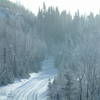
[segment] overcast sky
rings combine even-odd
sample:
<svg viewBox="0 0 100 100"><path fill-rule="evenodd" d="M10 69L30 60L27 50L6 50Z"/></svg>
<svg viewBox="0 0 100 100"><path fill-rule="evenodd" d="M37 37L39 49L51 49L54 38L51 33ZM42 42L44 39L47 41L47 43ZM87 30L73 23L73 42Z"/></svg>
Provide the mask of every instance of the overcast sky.
<svg viewBox="0 0 100 100"><path fill-rule="evenodd" d="M82 14L87 13L85 14L89 14L90 11L91 13L91 11L96 14L97 13L99 13L100 9L100 0L9 0L14 2L18 1L16 2L19 3L23 5L30 10L36 14L38 10L38 8L42 6L43 2L45 2L47 6L47 7L52 5L53 6L59 6L57 7L61 10L59 11L65 10L70 11L73 15L75 11L79 10Z"/></svg>

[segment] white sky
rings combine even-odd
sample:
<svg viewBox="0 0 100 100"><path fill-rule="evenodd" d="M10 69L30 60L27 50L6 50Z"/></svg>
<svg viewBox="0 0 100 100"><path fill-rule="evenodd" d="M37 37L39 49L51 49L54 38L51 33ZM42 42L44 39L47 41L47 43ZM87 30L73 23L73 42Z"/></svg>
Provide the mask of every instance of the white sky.
<svg viewBox="0 0 100 100"><path fill-rule="evenodd" d="M30 10L36 14L37 14L38 8L42 6L43 4L43 2L45 2L47 7L52 5L53 6L59 6L57 7L61 10L59 11L66 10L69 12L70 11L73 15L75 11L79 10L81 14L85 14L83 13L88 14L92 11L95 15L96 14L100 12L100 0L9 0L12 1L16 2L16 1L23 5Z"/></svg>

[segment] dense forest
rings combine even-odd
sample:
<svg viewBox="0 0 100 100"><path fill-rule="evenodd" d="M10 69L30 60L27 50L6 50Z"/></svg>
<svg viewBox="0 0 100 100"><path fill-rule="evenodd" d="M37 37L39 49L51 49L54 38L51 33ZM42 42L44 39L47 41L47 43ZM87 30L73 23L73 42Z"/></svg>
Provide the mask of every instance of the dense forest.
<svg viewBox="0 0 100 100"><path fill-rule="evenodd" d="M48 40L49 40L51 35L52 39L50 43L53 43L54 47L51 51L54 52L55 50L55 66L59 69L59 73L57 77L55 77L55 79L53 83L50 82L50 79L49 82L48 88L49 86L48 95L48 100L99 100L100 96L100 26L100 14L94 15L93 13L89 13L91 14L87 16L83 15L80 15L79 11L76 12L74 16L71 16L71 14L64 11L60 13L59 12L57 8L55 9L51 7L51 8L48 9L45 14L45 20L51 17L51 25L48 21L49 25L45 25L50 28L51 28L52 32L47 28L45 28L49 30L50 31L45 33L49 35L50 35ZM49 17L46 16L49 14Z"/></svg>
<svg viewBox="0 0 100 100"><path fill-rule="evenodd" d="M0 85L5 85L12 82L16 79L20 78L24 78L29 77L29 73L34 72L32 71L37 72L40 68L40 63L43 58L44 58L45 44L44 42L40 40L35 27L36 23L36 16L35 16L24 8L20 6L18 6L12 3L7 0L0 0Z"/></svg>
<svg viewBox="0 0 100 100"><path fill-rule="evenodd" d="M10 82L13 82L16 78L20 78L27 77L30 72L36 72L40 70L40 65L42 60L47 56L53 56L55 59L55 66L59 71L58 75L54 80L52 84L49 79L48 92L48 100L99 100L100 96L100 41L100 14L94 15L95 14L91 13L88 15L81 15L78 10L73 17L70 13L71 12L63 11L61 13L57 7L56 8L52 7L46 8L45 4L43 4L43 8L39 10L37 16L32 13L26 10L22 7L11 3L6 0L1 0L0 3L0 85L4 85Z"/></svg>

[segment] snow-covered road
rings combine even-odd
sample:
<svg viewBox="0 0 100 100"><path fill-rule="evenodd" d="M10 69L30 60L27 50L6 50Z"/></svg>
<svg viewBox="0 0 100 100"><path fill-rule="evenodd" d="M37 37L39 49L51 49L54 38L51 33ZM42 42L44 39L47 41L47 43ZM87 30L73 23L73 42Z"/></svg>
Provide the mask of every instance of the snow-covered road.
<svg viewBox="0 0 100 100"><path fill-rule="evenodd" d="M57 71L54 67L54 63L52 59L47 59L41 64L42 66L42 71L38 73L35 73L31 74L31 77L23 83L22 81L23 84L18 86L18 87L13 90L8 94L7 98L1 99L4 100L46 100L47 98L47 93L48 81L49 79L53 80L54 76L56 75ZM6 89L5 86L4 88ZM11 85L10 86L11 88ZM13 85L12 86L13 88ZM8 87L9 89L9 86Z"/></svg>

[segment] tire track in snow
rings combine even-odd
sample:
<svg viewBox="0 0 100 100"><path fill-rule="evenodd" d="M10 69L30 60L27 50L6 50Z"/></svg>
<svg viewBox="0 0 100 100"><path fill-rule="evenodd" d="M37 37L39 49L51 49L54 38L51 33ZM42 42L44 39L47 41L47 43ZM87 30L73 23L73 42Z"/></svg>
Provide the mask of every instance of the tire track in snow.
<svg viewBox="0 0 100 100"><path fill-rule="evenodd" d="M54 79L52 78L56 75L57 71L58 70L54 69L52 60L48 60L50 59L46 60L45 60L43 64L43 69L41 73L36 73L39 74L35 77L30 79L23 85L18 88L14 91L13 91L12 95L14 96L11 98L6 99L8 100L46 100L47 98L46 94L47 90L48 82L49 79Z"/></svg>

